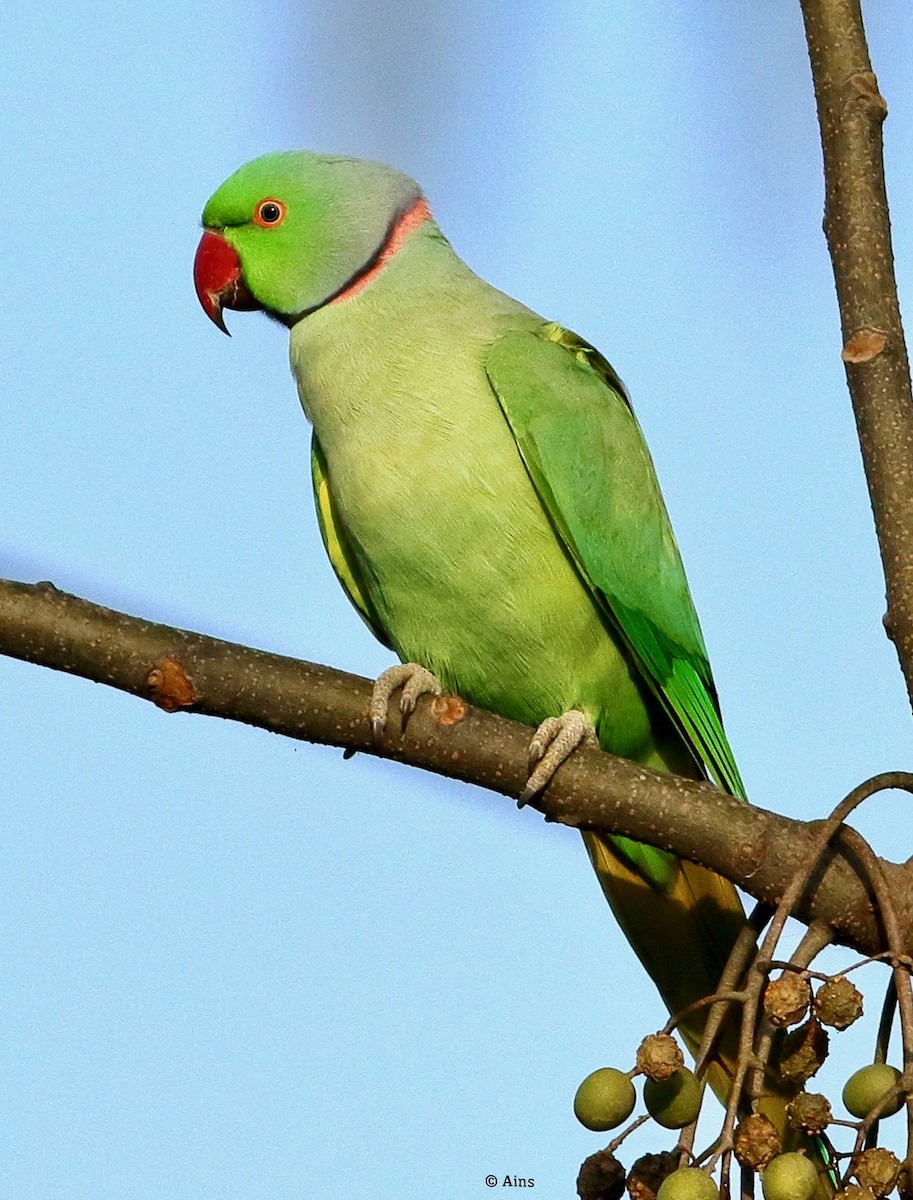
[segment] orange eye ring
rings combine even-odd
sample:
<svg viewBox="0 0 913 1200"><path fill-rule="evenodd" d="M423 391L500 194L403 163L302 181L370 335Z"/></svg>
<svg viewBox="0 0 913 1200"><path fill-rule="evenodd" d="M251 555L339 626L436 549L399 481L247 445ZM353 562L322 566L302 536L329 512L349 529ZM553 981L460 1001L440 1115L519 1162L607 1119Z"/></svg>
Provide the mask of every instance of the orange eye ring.
<svg viewBox="0 0 913 1200"><path fill-rule="evenodd" d="M287 210L284 203L272 197L267 197L260 201L256 207L253 219L256 224L264 228L273 228L279 225L285 218Z"/></svg>

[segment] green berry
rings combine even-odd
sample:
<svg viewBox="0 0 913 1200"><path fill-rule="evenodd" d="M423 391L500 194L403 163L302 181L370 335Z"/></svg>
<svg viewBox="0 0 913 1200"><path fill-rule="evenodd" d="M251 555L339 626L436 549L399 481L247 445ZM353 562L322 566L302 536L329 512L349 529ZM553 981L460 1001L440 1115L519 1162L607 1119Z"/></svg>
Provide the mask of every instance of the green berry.
<svg viewBox="0 0 913 1200"><path fill-rule="evenodd" d="M682 1068L666 1079L660 1080L647 1079L644 1085L644 1100L649 1113L657 1123L668 1129L680 1129L695 1120L700 1110L702 1088L694 1074L686 1068Z"/></svg>
<svg viewBox="0 0 913 1200"><path fill-rule="evenodd" d="M844 1106L856 1118L864 1118L868 1113L895 1084L900 1078L900 1071L886 1064L872 1064L855 1072L845 1084L842 1095ZM880 1115L884 1117L894 1115L904 1105L904 1097L900 1094Z"/></svg>
<svg viewBox="0 0 913 1200"><path fill-rule="evenodd" d="M811 1200L816 1191L818 1178L814 1165L802 1153L790 1152L774 1157L764 1171L761 1178L764 1200Z"/></svg>
<svg viewBox="0 0 913 1200"><path fill-rule="evenodd" d="M704 1171L698 1168L686 1167L677 1169L664 1180L657 1194L657 1200L719 1200L720 1193L713 1179Z"/></svg>
<svg viewBox="0 0 913 1200"><path fill-rule="evenodd" d="M630 1078L623 1072L614 1068L602 1068L593 1072L582 1081L575 1095L574 1110L579 1121L589 1130L601 1132L615 1128L630 1116L636 1101L635 1090Z"/></svg>

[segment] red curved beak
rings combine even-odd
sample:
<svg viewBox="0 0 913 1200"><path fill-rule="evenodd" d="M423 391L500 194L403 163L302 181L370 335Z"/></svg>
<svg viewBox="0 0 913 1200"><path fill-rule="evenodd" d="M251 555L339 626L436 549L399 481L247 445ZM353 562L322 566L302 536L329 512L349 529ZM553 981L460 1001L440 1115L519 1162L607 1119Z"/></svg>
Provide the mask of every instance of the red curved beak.
<svg viewBox="0 0 913 1200"><path fill-rule="evenodd" d="M195 255L193 272L195 289L201 305L207 315L224 333L229 334L222 315L223 307L239 310L252 310L259 307L244 282L241 272L241 264L237 253L227 240L218 233L207 229L203 234Z"/></svg>

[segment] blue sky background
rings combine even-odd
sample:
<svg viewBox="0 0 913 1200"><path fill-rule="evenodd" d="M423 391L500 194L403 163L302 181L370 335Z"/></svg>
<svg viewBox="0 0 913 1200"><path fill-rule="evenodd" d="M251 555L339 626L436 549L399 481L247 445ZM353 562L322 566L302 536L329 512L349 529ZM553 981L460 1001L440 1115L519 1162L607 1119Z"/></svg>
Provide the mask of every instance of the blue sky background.
<svg viewBox="0 0 913 1200"><path fill-rule="evenodd" d="M233 315L231 343L199 311L189 276L203 202L228 173L255 153L298 146L379 157L419 177L452 244L482 276L598 344L627 381L657 463L711 651L731 739L754 802L811 818L872 772L910 764L910 717L893 652L882 632L883 585L843 374L835 299L821 228L822 182L812 95L797 2L736 6L620 0L479 0L456 7L411 1L122 5L32 2L0 13L0 148L4 169L0 575L56 585L139 615L372 675L390 663L348 606L324 560L311 507L306 428L287 369L286 334L260 317ZM576 1083L596 1065L630 1063L637 1041L664 1016L604 905L576 834L464 786L214 720L173 715L86 682L0 659L1 1200L193 1200L358 1195L483 1197L485 1174L534 1177L538 1196L568 1196L580 1160L600 1144L570 1112ZM913 12L907 0L881 0L867 13L875 66L889 104L887 157L902 302L908 298L913 257ZM881 800L861 823L884 854L909 855L906 809ZM828 1078L838 1080L868 1052L844 1034ZM635 1151L671 1143L652 1134Z"/></svg>

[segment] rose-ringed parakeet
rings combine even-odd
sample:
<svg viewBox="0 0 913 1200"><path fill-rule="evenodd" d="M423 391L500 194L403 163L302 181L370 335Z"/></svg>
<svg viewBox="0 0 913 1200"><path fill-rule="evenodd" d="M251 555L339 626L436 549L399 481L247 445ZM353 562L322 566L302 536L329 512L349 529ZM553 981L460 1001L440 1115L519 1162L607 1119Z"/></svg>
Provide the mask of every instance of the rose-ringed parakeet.
<svg viewBox="0 0 913 1200"><path fill-rule="evenodd" d="M476 705L535 726L533 791L582 739L649 766L715 782L737 797L745 794L722 724L706 650L652 462L621 382L596 349L483 282L454 254L412 179L377 163L295 152L262 156L237 170L207 202L195 268L196 291L206 312L223 330L222 308L261 309L290 328L291 362L303 408L313 426L312 469L318 519L327 551L345 591L372 630L406 664L380 677L372 712L381 722L391 690L404 683L404 712L420 692L440 685ZM709 871L630 840L583 834L601 885L622 927L672 1013L713 992L745 915L732 885ZM707 1016L703 1009L686 1020L682 1031L694 1050Z"/></svg>

